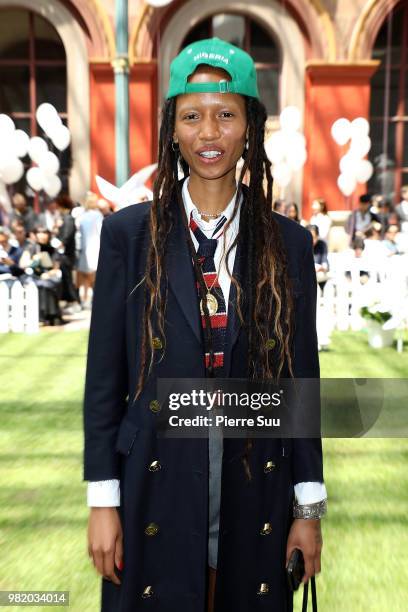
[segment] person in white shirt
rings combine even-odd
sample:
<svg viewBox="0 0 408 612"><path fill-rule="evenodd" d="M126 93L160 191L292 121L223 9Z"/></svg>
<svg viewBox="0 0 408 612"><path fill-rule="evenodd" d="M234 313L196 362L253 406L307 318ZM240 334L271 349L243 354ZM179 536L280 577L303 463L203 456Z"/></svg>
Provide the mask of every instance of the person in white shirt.
<svg viewBox="0 0 408 612"><path fill-rule="evenodd" d="M313 213L310 219L310 225L317 225L319 232L319 238L327 243L328 241L329 234L332 224L332 220L329 214L326 201L322 198L316 198L312 203L312 211Z"/></svg>

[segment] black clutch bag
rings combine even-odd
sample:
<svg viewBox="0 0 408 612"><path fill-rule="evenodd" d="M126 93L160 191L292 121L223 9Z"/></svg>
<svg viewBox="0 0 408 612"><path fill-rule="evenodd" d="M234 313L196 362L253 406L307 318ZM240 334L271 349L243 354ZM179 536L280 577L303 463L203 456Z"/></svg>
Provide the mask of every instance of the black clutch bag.
<svg viewBox="0 0 408 612"><path fill-rule="evenodd" d="M301 583L305 571L303 555L300 549L294 549L290 558L286 569L289 588L292 592L298 589ZM317 612L317 602L315 578L313 575L311 578L312 604L312 611ZM308 590L309 582L304 584L303 595L302 612L307 612L308 602Z"/></svg>

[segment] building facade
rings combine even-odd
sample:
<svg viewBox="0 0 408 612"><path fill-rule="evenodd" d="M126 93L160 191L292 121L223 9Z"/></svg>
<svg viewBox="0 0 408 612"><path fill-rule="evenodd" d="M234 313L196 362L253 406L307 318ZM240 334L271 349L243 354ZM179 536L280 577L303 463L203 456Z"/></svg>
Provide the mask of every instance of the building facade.
<svg viewBox="0 0 408 612"><path fill-rule="evenodd" d="M288 187L285 196L300 203L307 218L313 198L324 197L330 210L341 210L351 206L337 188L338 164L343 151L330 135L331 124L340 117L365 117L370 121L372 146L369 156L376 169L368 188L397 198L400 185L408 183L408 148L405 144L408 116L408 0L254 0L250 2L213 0L175 0L163 8L154 8L142 0L131 0L129 7L130 149L132 172L156 161L160 112L167 85L171 60L185 44L206 36L218 36L246 49L254 57L258 70L261 95L268 112L268 134L277 129L279 110L288 105L296 105L301 111L308 152L307 162ZM67 184L74 199L81 199L88 188L95 189L96 174L115 182L115 100L114 67L115 63L114 0L0 0L0 111L12 115L17 125L34 135L42 133L35 120L35 109L43 100L53 103L71 130L72 140L69 157L66 161ZM367 185L360 185L354 197L367 189Z"/></svg>

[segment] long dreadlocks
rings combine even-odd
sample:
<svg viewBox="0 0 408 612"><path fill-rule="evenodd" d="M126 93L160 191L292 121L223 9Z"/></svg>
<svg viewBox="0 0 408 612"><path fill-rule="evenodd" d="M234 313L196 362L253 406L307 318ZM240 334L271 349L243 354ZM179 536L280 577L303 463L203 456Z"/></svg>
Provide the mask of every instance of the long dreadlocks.
<svg viewBox="0 0 408 612"><path fill-rule="evenodd" d="M280 234L279 226L272 211L272 178L269 161L264 150L264 134L267 115L264 105L255 98L245 97L248 128L248 146L243 155L244 162L239 177L233 217L237 214L239 200L243 190L243 180L248 174L249 180L241 210L240 231L226 253L226 261L231 250L239 240L245 241L247 252L244 288L229 272L237 292L237 313L248 335L248 379L278 380L286 362L291 376L293 376L290 349L293 330L293 305L287 271L287 261ZM157 314L157 332L163 340L163 348L165 352L164 318L167 296L162 290L162 282L165 278L165 260L167 241L173 222L172 202L177 201L187 240L195 268L199 265L186 218L178 175L179 162L186 177L189 172L188 165L181 156L178 148L173 148L176 98L171 98L164 103L159 141L158 174L153 187L153 198L150 211L150 240L145 273L145 294L141 354L141 366L135 395L135 399L139 396L153 365L153 317ZM196 276L199 281L199 291L204 310L206 343L210 351L210 364L212 355L211 328L205 295L206 288L196 268ZM254 441L247 437L242 459L248 481L251 477L248 458ZM277 347L271 359L270 345L267 341L272 324ZM242 306L244 297L247 303L247 315L244 320ZM263 186L266 180L266 194Z"/></svg>

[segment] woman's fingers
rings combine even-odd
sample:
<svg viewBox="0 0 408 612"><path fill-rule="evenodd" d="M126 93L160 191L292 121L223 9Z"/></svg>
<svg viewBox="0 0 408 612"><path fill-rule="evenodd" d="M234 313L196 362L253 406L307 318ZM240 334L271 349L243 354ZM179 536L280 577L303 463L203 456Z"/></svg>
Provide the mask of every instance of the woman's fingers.
<svg viewBox="0 0 408 612"><path fill-rule="evenodd" d="M121 584L119 579L114 570L114 565L115 551L116 550L112 549L105 552L103 556L104 563L104 567L103 576L118 585Z"/></svg>
<svg viewBox="0 0 408 612"><path fill-rule="evenodd" d="M121 571L123 568L123 537L119 536L116 542L116 546L114 560L116 567Z"/></svg>
<svg viewBox="0 0 408 612"><path fill-rule="evenodd" d="M304 576L302 580L303 582L307 582L311 577L321 572L321 555L320 550L316 550L314 554L307 554L303 553L305 562L305 572Z"/></svg>
<svg viewBox="0 0 408 612"><path fill-rule="evenodd" d="M314 575L315 571L314 560L314 556L312 555L307 554L303 553L305 565L305 571L304 575L302 579L302 582L306 582Z"/></svg>
<svg viewBox="0 0 408 612"><path fill-rule="evenodd" d="M118 585L122 583L115 572L115 561L118 561L117 566L120 570L120 563L123 553L122 537L123 538L121 525L118 513L116 508L92 508L89 521L88 532L88 555L92 557L95 568L100 575Z"/></svg>

